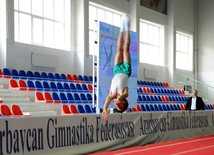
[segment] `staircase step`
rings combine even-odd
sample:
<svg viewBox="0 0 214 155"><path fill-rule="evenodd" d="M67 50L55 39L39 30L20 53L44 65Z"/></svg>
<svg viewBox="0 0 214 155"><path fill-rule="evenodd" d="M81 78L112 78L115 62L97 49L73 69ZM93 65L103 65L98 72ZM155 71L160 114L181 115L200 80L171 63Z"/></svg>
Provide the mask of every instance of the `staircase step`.
<svg viewBox="0 0 214 155"><path fill-rule="evenodd" d="M10 90L8 89L0 89L1 94L3 92L10 92Z"/></svg>
<svg viewBox="0 0 214 155"><path fill-rule="evenodd" d="M0 92L0 96L1 98L6 97L6 98L9 97L21 97L21 95L16 93L11 93L7 92L5 93Z"/></svg>
<svg viewBox="0 0 214 155"><path fill-rule="evenodd" d="M29 102L23 101L25 102L18 102L13 101L9 102L4 102L2 103L9 106L9 107L14 104L17 105L19 105L21 107L34 107L45 106L45 102L44 104L42 103Z"/></svg>
<svg viewBox="0 0 214 155"><path fill-rule="evenodd" d="M23 102L26 101L24 102L29 101L31 100L28 98L17 98L19 97L13 98L7 98L9 97L5 98L7 97L2 97L0 98L4 101L2 102Z"/></svg>
<svg viewBox="0 0 214 155"><path fill-rule="evenodd" d="M28 115L37 116L56 116L57 114L57 112L55 111L43 111L41 112L23 112L24 115Z"/></svg>
<svg viewBox="0 0 214 155"><path fill-rule="evenodd" d="M48 111L47 107L43 107L45 106L41 107L32 107L34 108L30 107L20 107L23 113L24 112L43 112L41 111L46 112Z"/></svg>

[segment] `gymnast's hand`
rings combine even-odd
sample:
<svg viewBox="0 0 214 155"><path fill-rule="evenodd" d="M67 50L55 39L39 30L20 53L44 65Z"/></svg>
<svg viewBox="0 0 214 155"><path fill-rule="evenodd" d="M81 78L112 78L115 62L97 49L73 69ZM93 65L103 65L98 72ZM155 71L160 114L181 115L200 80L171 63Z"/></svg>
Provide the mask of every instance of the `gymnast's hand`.
<svg viewBox="0 0 214 155"><path fill-rule="evenodd" d="M102 118L106 120L107 122L109 118L108 116L110 109L105 110L105 108L102 113Z"/></svg>

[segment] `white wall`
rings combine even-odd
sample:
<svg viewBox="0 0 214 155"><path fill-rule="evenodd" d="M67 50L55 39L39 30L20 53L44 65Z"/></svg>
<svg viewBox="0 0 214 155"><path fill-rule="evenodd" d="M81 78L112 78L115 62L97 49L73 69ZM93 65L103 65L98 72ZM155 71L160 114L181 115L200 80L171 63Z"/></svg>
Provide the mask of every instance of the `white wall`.
<svg viewBox="0 0 214 155"><path fill-rule="evenodd" d="M91 75L92 73L92 56L89 55L88 38L88 6L89 0L78 0L75 8L77 12L77 16L72 14L71 16L72 20L74 18L78 19L74 29L71 29L71 35L76 39L70 43L72 47L71 51L66 51L31 45L19 43L14 42L14 32L13 28L14 24L13 7L13 0L7 2L7 10L9 11L7 17L8 21L7 21L9 36L7 40L6 47L6 51L7 57L2 55L5 53L1 51L1 55L1 59L5 59L6 61L5 65L1 64L0 68L4 67L28 70L34 70L55 72L64 73ZM139 20L142 19L148 20L165 26L166 33L165 52L165 62L163 67L140 63L138 69L138 79L143 80L148 80L168 82L171 86L175 86L177 82L184 79L180 75L184 73L190 76L193 76L192 72L189 72L175 69L175 40L174 36L176 29L178 29L188 33L194 34L195 31L194 26L194 0L168 0L168 15L166 15L153 11L142 6L140 6L140 0L133 0L129 1L125 0L101 0L91 0L91 1L117 10L125 13L131 17L132 22L131 26L131 30L139 32ZM59 56L59 66L56 68L36 67L31 65L31 51L41 51L53 53ZM144 69L146 68L154 69L158 70L158 78L154 79L144 79ZM74 43L76 45L74 48Z"/></svg>
<svg viewBox="0 0 214 155"><path fill-rule="evenodd" d="M213 61L214 55L214 17L213 19L214 11L214 1L210 0L198 0L198 49L199 47L198 56L198 79L203 82L212 86L214 86L214 65Z"/></svg>

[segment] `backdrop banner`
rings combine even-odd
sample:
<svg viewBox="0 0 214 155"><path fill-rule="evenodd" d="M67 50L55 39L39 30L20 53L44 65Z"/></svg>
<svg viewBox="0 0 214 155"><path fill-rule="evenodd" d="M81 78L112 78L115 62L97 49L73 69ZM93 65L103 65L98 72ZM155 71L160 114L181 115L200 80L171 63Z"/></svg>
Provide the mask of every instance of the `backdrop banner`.
<svg viewBox="0 0 214 155"><path fill-rule="evenodd" d="M155 143L194 137L213 134L214 128L214 111L197 111L191 112L180 111L176 112L143 112L120 114L109 114L109 121L103 120L101 114L81 115L53 116L55 117L26 117L22 118L18 117L4 117L0 118L0 155L11 154L30 155L43 154L41 155L49 154L54 155L75 154L85 154L102 151L107 151L124 148Z"/></svg>
<svg viewBox="0 0 214 155"><path fill-rule="evenodd" d="M99 83L97 84L99 88L99 107L102 108L107 96L108 96L110 89L112 78L114 77L113 73L115 62L115 56L117 52L117 45L118 37L120 32L120 28L112 25L107 24L103 22L99 22L99 75ZM129 108L132 107L137 107L137 78L138 56L138 33L136 32L130 31L130 39L131 39L129 52L130 52L131 59L132 73L128 80L129 96L127 99L129 103ZM113 101L109 106L109 108L115 108ZM124 39L125 37L125 31L124 33Z"/></svg>

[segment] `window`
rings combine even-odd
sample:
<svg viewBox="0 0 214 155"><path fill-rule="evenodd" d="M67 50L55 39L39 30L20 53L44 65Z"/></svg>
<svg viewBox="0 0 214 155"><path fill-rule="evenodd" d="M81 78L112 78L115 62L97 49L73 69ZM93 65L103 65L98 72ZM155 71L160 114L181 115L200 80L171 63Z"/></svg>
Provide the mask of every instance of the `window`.
<svg viewBox="0 0 214 155"><path fill-rule="evenodd" d="M15 41L20 42L42 46L61 49L66 50L70 50L70 0L14 0L14 9L15 37Z"/></svg>
<svg viewBox="0 0 214 155"><path fill-rule="evenodd" d="M153 23L143 20L141 20L140 23L140 31L139 35L140 39L140 47L139 60L141 63L145 63L150 64L162 66L164 65L164 26Z"/></svg>
<svg viewBox="0 0 214 155"><path fill-rule="evenodd" d="M89 5L89 54L92 55L93 55L94 49L94 32L93 34L94 26L94 21L96 20L104 22L115 26L120 27L122 17L126 15L122 13L112 9L90 2Z"/></svg>
<svg viewBox="0 0 214 155"><path fill-rule="evenodd" d="M193 63L193 37L194 36L177 31L176 34L176 68L179 69L187 70L192 71Z"/></svg>

